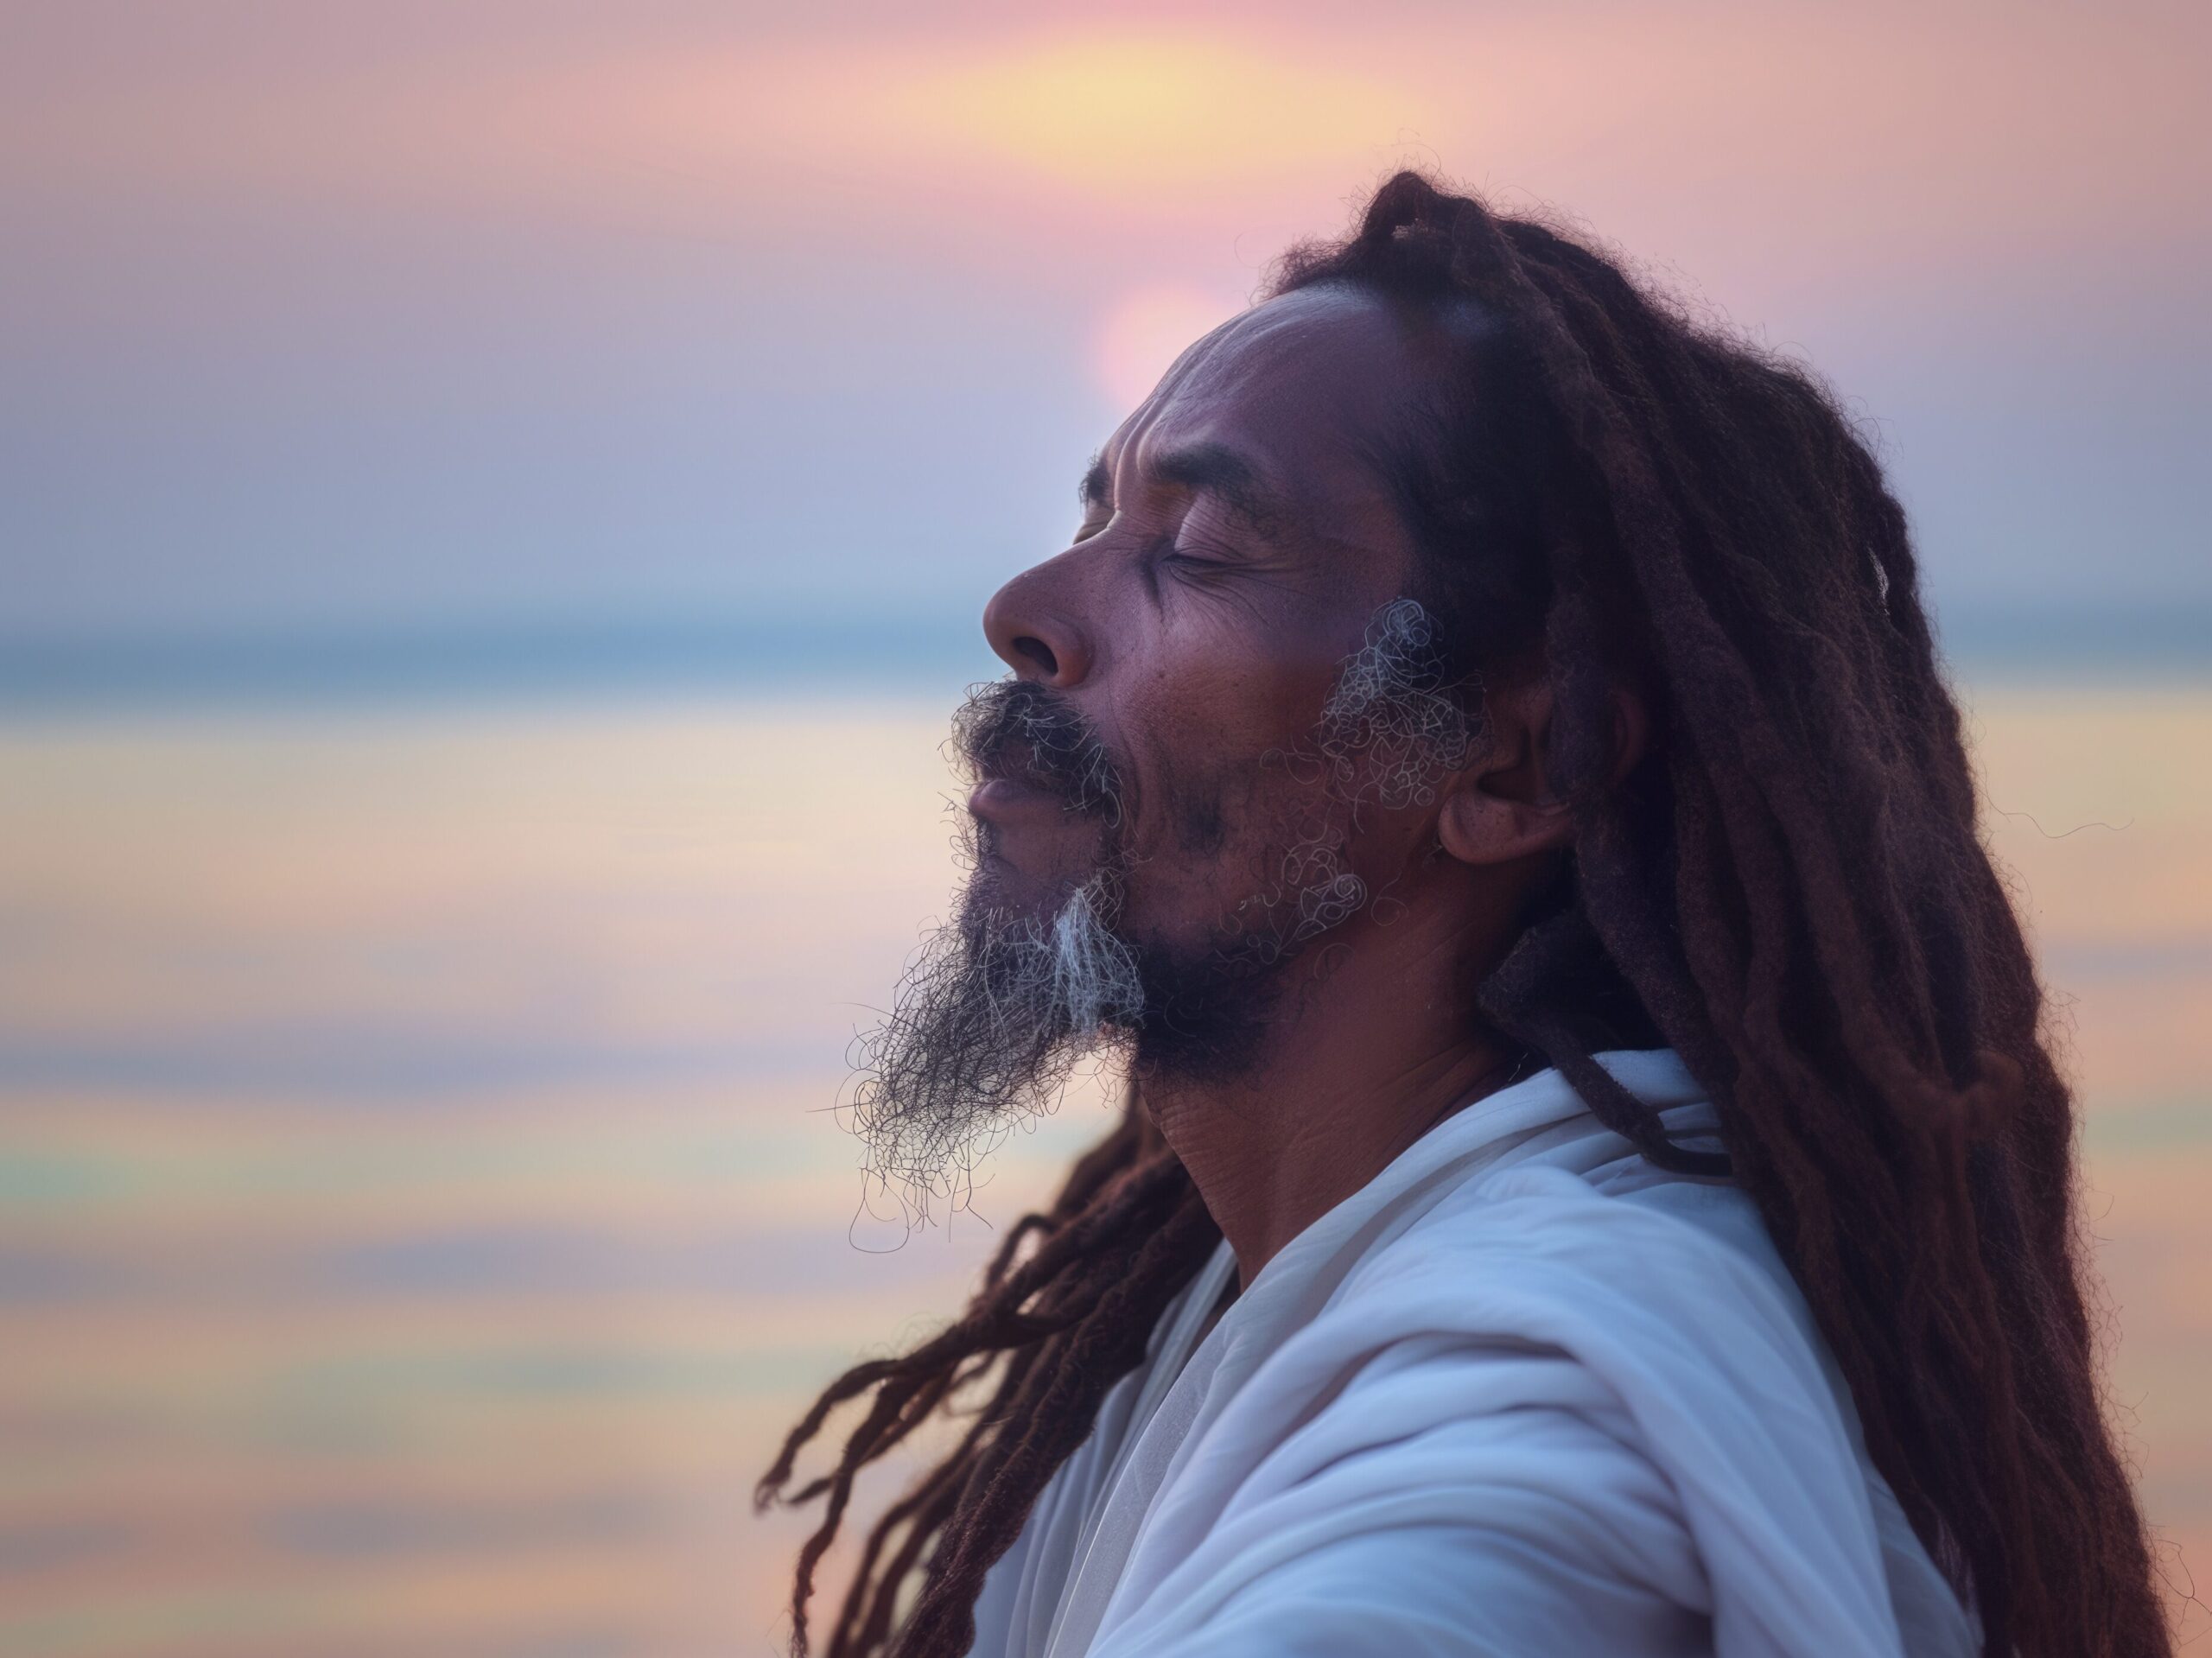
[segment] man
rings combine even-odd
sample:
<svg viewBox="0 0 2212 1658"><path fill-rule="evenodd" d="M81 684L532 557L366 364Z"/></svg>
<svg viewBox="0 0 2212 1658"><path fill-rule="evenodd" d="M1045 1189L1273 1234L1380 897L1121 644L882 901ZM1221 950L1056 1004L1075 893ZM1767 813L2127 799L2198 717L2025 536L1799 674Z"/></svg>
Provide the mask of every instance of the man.
<svg viewBox="0 0 2212 1658"><path fill-rule="evenodd" d="M964 1397L956 1447L870 1534L828 1650L908 1655L2139 1654L2167 1650L2139 1515L2100 1415L2071 1204L2069 1097L2038 1037L2041 993L2003 888L1980 848L1957 713L1937 670L1902 514L1835 405L1800 372L1686 322L1585 247L1405 173L1382 187L1346 242L1294 250L1265 301L1191 347L1097 458L1074 544L995 595L984 626L1014 677L976 693L957 730L974 778L975 866L958 918L918 962L868 1052L853 1106L876 1174L924 1200L960 1179L994 1132L1050 1102L1071 1062L1101 1050L1126 1058L1132 1090L1122 1126L1076 1167L1054 1208L1014 1226L965 1317L904 1357L860 1366L823 1394L762 1484L768 1501L838 1403L872 1395L836 1470L794 1494L829 1507L798 1566L793 1650L806 1650L808 1591L861 1467Z"/></svg>

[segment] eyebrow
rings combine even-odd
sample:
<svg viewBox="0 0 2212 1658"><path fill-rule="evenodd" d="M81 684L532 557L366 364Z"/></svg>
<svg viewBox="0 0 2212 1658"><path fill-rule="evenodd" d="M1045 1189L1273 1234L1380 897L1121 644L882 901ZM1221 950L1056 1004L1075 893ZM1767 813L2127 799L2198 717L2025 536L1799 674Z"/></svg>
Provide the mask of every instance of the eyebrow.
<svg viewBox="0 0 2212 1658"><path fill-rule="evenodd" d="M1261 468L1245 454L1217 441L1200 441L1173 449L1156 458L1148 467L1149 475L1158 482L1215 496L1255 528L1263 530L1283 521L1288 516L1282 499L1268 484ZM1102 451L1092 462L1079 487L1080 502L1088 509L1111 505L1112 479Z"/></svg>

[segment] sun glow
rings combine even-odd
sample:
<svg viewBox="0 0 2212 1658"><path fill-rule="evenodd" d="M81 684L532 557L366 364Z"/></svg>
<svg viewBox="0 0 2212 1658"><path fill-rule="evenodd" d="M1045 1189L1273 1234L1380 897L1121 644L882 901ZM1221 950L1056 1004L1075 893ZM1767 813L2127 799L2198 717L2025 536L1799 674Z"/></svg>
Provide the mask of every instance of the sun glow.
<svg viewBox="0 0 2212 1658"><path fill-rule="evenodd" d="M1158 193L1252 179L1319 162L1336 162L1392 143L1410 116L1408 90L1220 35L1120 33L1049 36L975 54L901 54L896 60L842 67L837 113L925 148L1106 193Z"/></svg>
<svg viewBox="0 0 2212 1658"><path fill-rule="evenodd" d="M1142 401L1183 350L1233 314L1238 308L1219 295L1188 284L1152 284L1135 289L1119 296L1101 317L1093 338L1091 364L1098 383L1118 413L1127 411Z"/></svg>

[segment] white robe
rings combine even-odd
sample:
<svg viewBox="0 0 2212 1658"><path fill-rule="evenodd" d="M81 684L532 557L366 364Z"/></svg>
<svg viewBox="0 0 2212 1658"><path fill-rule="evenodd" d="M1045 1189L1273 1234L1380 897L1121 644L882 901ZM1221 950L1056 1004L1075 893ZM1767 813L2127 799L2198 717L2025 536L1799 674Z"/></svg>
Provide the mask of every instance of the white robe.
<svg viewBox="0 0 2212 1658"><path fill-rule="evenodd" d="M1456 1113L1287 1244L1199 1343L1197 1333L1236 1271L1226 1243L1160 1318L1146 1363L1109 1392L1094 1432L1043 1490L1025 1529L982 1585L972 1658L1530 1658L1535 1654L1967 1657L1979 1650L1974 1622L1941 1578L1866 1454L1848 1392L1751 1201L1730 1184L1658 1172L1593 1118L1556 1071L1546 1070ZM1676 1056L1664 1051L1609 1052L1600 1062L1692 1144L1715 1145L1713 1112Z"/></svg>

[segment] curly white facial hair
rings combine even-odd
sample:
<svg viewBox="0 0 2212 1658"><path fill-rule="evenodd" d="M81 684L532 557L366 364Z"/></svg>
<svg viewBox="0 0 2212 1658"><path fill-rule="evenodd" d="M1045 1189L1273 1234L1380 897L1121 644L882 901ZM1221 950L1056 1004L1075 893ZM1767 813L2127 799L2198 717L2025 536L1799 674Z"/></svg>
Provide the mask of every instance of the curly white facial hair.
<svg viewBox="0 0 2212 1658"><path fill-rule="evenodd" d="M1476 730L1459 698L1440 686L1429 618L1416 601L1401 598L1376 613L1363 646L1341 664L1318 726L1294 760L1312 778L1326 821L1301 829L1282 844L1269 887L1239 904L1219 946L1192 959L1127 937L1119 926L1132 860L1124 843L1123 788L1114 760L1083 716L1058 694L1027 680L978 686L954 720L953 747L971 777L1014 773L1058 795L1065 810L1097 829L1094 866L1048 916L1007 903L990 872L985 827L969 825L963 842L971 875L955 917L929 937L909 963L887 1017L856 1040L850 1110L872 1186L895 1193L912 1222L964 1202L978 1165L1014 1128L1054 1108L1079 1064L1136 1048L1185 1064L1238 1063L1280 969L1313 941L1366 908L1370 895L1344 861L1344 841L1363 803L1396 809L1433 799L1433 780L1464 763Z"/></svg>

